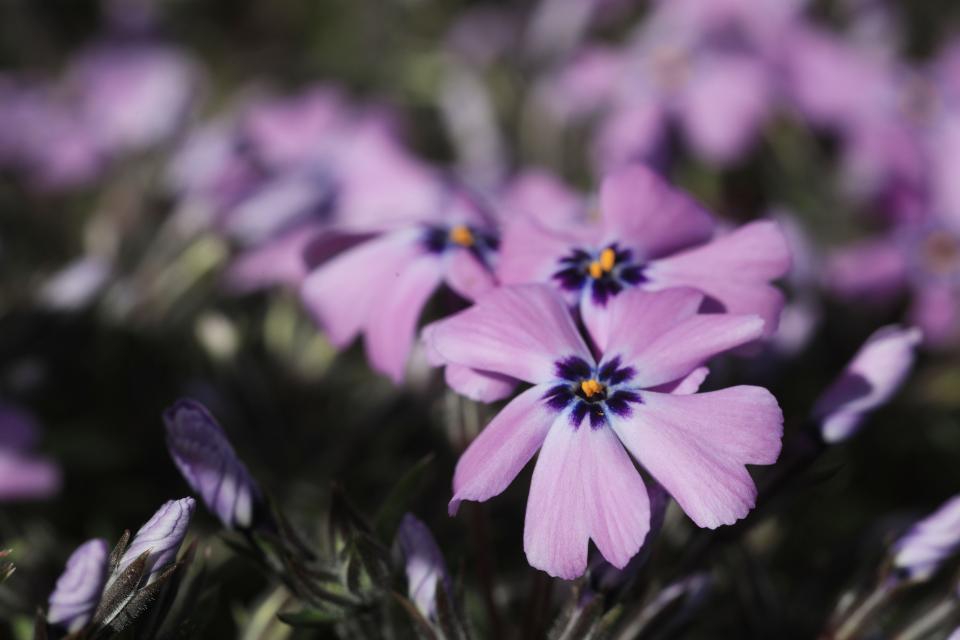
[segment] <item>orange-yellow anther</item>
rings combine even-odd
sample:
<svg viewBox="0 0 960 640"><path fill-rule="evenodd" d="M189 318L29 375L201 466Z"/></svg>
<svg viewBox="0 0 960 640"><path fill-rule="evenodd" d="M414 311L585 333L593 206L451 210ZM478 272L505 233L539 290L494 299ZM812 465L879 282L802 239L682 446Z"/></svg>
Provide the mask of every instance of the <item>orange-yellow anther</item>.
<svg viewBox="0 0 960 640"><path fill-rule="evenodd" d="M600 279L605 273L610 273L615 265L616 257L615 251L611 248L606 248L601 253L598 259L588 264L588 274L594 279Z"/></svg>
<svg viewBox="0 0 960 640"><path fill-rule="evenodd" d="M583 393L589 398L593 397L594 395L602 393L606 387L595 379L581 381L580 387Z"/></svg>
<svg viewBox="0 0 960 640"><path fill-rule="evenodd" d="M470 247L474 245L475 240L472 232L466 225L456 225L450 229L449 236L451 241L456 244L465 247Z"/></svg>
<svg viewBox="0 0 960 640"><path fill-rule="evenodd" d="M604 272L610 272L613 268L615 264L616 256L614 249L608 247L601 252L599 262Z"/></svg>

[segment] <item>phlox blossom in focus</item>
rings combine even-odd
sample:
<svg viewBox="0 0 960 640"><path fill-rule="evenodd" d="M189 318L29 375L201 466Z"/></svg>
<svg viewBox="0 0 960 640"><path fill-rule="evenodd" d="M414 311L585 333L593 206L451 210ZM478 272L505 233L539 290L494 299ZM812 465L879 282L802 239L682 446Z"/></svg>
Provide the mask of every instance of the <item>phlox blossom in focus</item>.
<svg viewBox="0 0 960 640"><path fill-rule="evenodd" d="M642 545L651 525L648 493L630 455L664 487L698 526L713 528L743 518L754 505L756 489L745 464L771 464L779 457L783 418L776 399L765 389L745 385L707 393L695 393L704 377L702 365L708 358L756 339L763 333L763 320L756 316L698 313L705 296L695 290L678 288L652 294L635 288L611 299L608 339L596 358L582 338L563 298L553 289L543 284L502 287L480 298L474 307L427 327L426 340L448 362L517 379L534 385L512 400L471 444L456 466L450 510L454 513L462 500L483 501L503 491L539 449L525 518L524 547L530 564L565 580L581 576L587 565L588 541L593 540L604 559L622 569Z"/></svg>
<svg viewBox="0 0 960 640"><path fill-rule="evenodd" d="M645 166L633 165L611 173L602 183L599 197L600 221L562 227L546 225L532 215L512 217L505 226L497 278L505 284L548 282L556 286L579 311L592 339L602 348L606 344L609 332L611 301L629 289L661 290L676 287L692 287L704 293L706 310L762 316L767 336L774 331L783 305L783 296L770 282L788 272L791 254L785 238L775 221L758 221L714 238L715 222L706 210Z"/></svg>

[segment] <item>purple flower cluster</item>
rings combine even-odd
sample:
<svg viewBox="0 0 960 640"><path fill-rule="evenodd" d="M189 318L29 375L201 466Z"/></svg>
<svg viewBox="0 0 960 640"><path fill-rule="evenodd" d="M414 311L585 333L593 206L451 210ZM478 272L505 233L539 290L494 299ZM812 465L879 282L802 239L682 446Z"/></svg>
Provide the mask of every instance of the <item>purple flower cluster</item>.
<svg viewBox="0 0 960 640"><path fill-rule="evenodd" d="M59 190L86 185L99 177L111 162L126 154L147 150L171 138L183 121L198 87L199 73L195 63L184 53L170 47L150 42L107 39L79 55L61 77L42 80L26 75L0 76L0 168L9 168L25 174L31 182L42 188Z"/></svg>
<svg viewBox="0 0 960 640"><path fill-rule="evenodd" d="M451 513L462 500L484 500L501 492L541 447L529 501L525 545L530 564L568 579L584 573L589 539L615 567L623 567L641 546L649 528L648 494L631 455L672 494L696 523L707 528L735 522L753 507L756 491L745 464L772 464L779 454L782 417L776 401L762 388L740 387L709 393L695 393L706 375L705 363L717 354L755 342L773 332L784 299L771 282L785 274L791 261L785 239L774 222L760 222L720 233L711 214L644 165L625 166L604 179L599 196L600 220L592 217L588 201L544 174L528 175L497 194L478 194L401 155L381 183L366 174L379 188L376 199L360 198L365 205L391 203L387 208L348 209L355 200L340 156L326 155L317 144L297 150L302 138L278 129L265 138L260 157L286 160L327 172L330 202L320 217L286 211L269 218L288 230L258 230L259 243L251 251L279 265L283 253L299 258L300 289L304 304L334 345L344 347L362 334L371 366L399 383L404 377L424 307L441 286L457 295L455 310L474 302L467 310L430 325L424 332L427 358L445 368L447 382L458 391L485 402L510 396L518 384L533 384L509 404L464 454L456 472ZM235 506L222 510L215 495L225 485L233 501L250 481L231 478L232 452L217 444L223 435L207 433L199 439L211 453L209 481L178 454L185 408L167 415L172 450L184 474L226 524L238 521ZM330 107L331 95L313 94L283 106L312 122L345 117ZM254 192L220 214L227 228L243 218ZM353 121L335 132L318 127L318 138L358 135ZM352 225L361 214L380 220L361 231ZM423 180L416 199L404 200L414 183L397 175ZM262 268L248 284L264 285ZM409 207L409 215L396 217L397 207ZM250 252L237 265L250 264Z"/></svg>

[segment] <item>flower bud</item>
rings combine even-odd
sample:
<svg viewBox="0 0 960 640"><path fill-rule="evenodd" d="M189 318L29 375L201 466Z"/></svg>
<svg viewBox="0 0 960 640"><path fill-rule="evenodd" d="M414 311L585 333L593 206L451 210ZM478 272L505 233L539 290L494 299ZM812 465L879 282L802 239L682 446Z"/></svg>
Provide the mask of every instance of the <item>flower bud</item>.
<svg viewBox="0 0 960 640"><path fill-rule="evenodd" d="M934 513L914 525L893 545L893 566L911 581L923 581L931 577L945 560L960 548L960 494L950 499Z"/></svg>
<svg viewBox="0 0 960 640"><path fill-rule="evenodd" d="M429 619L436 619L436 593L438 582L448 593L452 593L449 575L441 552L431 533L424 523L408 512L402 519L395 543L404 560L410 598L423 615Z"/></svg>
<svg viewBox="0 0 960 640"><path fill-rule="evenodd" d="M164 416L167 432L167 445L173 460L190 486L198 493L206 505L221 521L225 527L245 529L252 525L255 507L261 500L260 490L243 463L238 458L223 430L210 413L198 402L183 398L164 412Z"/></svg>
<svg viewBox="0 0 960 640"><path fill-rule="evenodd" d="M146 564L146 573L150 576L146 582L150 581L175 560L180 546L184 538L196 504L193 498L167 501L136 534L121 558L114 575L119 575L144 552L148 553Z"/></svg>
<svg viewBox="0 0 960 640"><path fill-rule="evenodd" d="M921 340L923 334L917 329L891 325L880 329L870 336L838 378L822 395L814 407L813 416L819 426L824 442L833 443L845 440L852 436L869 413L890 400L904 381L915 359L915 348Z"/></svg>
<svg viewBox="0 0 960 640"><path fill-rule="evenodd" d="M57 581L55 588L49 599L49 610L47 618L50 624L59 626L70 632L74 632L86 625L90 619L100 599L106 578L109 550L107 542L102 539L92 539L77 548L68 559L65 570Z"/></svg>

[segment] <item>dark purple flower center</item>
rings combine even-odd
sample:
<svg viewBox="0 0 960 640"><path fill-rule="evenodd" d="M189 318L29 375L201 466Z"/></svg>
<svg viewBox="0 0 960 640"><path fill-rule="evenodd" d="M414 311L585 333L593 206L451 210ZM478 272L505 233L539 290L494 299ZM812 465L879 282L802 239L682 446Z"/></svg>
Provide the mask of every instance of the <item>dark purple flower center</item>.
<svg viewBox="0 0 960 640"><path fill-rule="evenodd" d="M633 252L629 249L622 249L615 243L598 251L594 251L578 248L559 260L557 269L551 277L566 291L581 292L589 288L592 297L595 303L605 307L608 300L620 292L627 286L635 286L647 280L644 274L645 265L633 259Z"/></svg>
<svg viewBox="0 0 960 640"><path fill-rule="evenodd" d="M585 418L589 416L590 428L597 429L607 424L609 414L624 418L630 416L632 403L642 403L640 396L626 384L636 375L632 367L622 366L619 355L595 368L578 356L570 356L555 362L555 372L558 380L543 397L549 407L559 413L569 410L569 420L574 429L578 429Z"/></svg>
<svg viewBox="0 0 960 640"><path fill-rule="evenodd" d="M490 264L489 257L498 250L499 242L497 236L485 230L472 226L460 224L445 226L437 225L426 227L422 240L425 250L430 253L441 254L449 250L458 249L465 249L472 252L483 264Z"/></svg>

